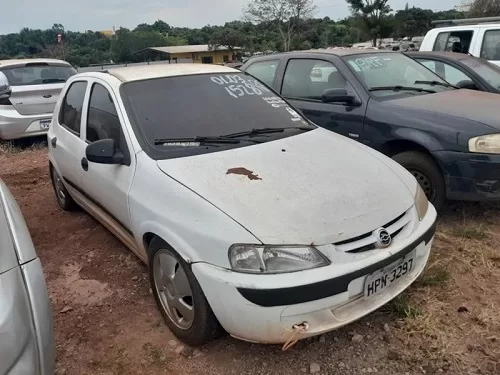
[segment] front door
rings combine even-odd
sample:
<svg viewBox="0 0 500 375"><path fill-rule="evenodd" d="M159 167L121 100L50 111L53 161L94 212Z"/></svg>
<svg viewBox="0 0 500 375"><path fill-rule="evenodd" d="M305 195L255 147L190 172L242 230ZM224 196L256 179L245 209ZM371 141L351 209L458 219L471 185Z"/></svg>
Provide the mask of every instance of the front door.
<svg viewBox="0 0 500 375"><path fill-rule="evenodd" d="M126 155L130 155L131 165L113 165L93 163L87 160L83 154L82 158L87 162L81 165L82 171L82 187L87 197L108 214L131 235L131 229L129 213L128 194L132 183L135 166L135 160L130 143L129 136L122 126L123 116L115 104L117 100L115 95L105 82L96 79L90 82L90 94L85 106L85 111L87 115L84 119L82 126L82 137L86 144L103 139L114 139L117 150Z"/></svg>
<svg viewBox="0 0 500 375"><path fill-rule="evenodd" d="M324 91L328 89L343 88L356 95L352 87L342 74L332 62L325 60L310 58L291 58L287 61L282 80L277 80L277 84L282 86L277 88L281 94L294 106L302 111L304 115L316 124L327 129L359 141L361 141L366 107L351 105L347 103L325 103L320 100Z"/></svg>

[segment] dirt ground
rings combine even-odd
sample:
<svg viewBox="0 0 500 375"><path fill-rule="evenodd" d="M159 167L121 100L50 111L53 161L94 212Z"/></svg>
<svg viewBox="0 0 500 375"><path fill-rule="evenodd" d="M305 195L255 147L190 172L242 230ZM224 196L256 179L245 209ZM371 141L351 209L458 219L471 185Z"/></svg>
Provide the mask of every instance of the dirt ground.
<svg viewBox="0 0 500 375"><path fill-rule="evenodd" d="M385 374L500 374L500 205L465 204L452 206L440 218L432 256L425 274L406 292L385 307L354 324L322 336L302 341L288 351L282 352L280 347L250 344L225 336L208 345L195 349L184 346L166 328L152 297L145 266L103 227L82 211L64 213L57 207L49 178L46 151L43 147L30 148L20 152L3 146L0 150L0 177L5 181L20 205L30 230L37 251L43 263L53 308L57 347L57 374L78 375L179 374L354 374L374 373Z"/></svg>

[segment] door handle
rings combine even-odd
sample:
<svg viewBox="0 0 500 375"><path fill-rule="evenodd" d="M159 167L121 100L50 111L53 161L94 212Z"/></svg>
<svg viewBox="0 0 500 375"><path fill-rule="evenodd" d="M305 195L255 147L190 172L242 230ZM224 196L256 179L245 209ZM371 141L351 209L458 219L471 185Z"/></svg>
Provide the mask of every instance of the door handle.
<svg viewBox="0 0 500 375"><path fill-rule="evenodd" d="M81 165L84 170L87 171L89 166L87 158L86 159L85 157L81 159Z"/></svg>
<svg viewBox="0 0 500 375"><path fill-rule="evenodd" d="M54 137L50 139L51 144L53 148L56 148L57 140L57 139L58 138Z"/></svg>
<svg viewBox="0 0 500 375"><path fill-rule="evenodd" d="M43 95L43 98L50 98L53 96L49 94L45 94L47 95Z"/></svg>

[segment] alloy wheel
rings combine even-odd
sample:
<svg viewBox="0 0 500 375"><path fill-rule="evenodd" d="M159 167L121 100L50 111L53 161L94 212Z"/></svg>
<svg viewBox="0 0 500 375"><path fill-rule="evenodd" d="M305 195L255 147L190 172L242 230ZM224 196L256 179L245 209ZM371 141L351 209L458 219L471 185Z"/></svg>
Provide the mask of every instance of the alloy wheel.
<svg viewBox="0 0 500 375"><path fill-rule="evenodd" d="M153 271L154 285L162 306L168 317L174 325L183 330L187 330L191 328L194 320L194 314L193 293L187 276L182 266L179 262L168 250L161 249L156 252L153 261Z"/></svg>

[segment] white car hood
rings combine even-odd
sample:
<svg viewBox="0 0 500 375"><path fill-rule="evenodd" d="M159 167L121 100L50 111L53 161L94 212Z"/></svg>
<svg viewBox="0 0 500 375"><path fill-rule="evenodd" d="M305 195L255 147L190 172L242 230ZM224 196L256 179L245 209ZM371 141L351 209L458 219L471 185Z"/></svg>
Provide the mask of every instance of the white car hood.
<svg viewBox="0 0 500 375"><path fill-rule="evenodd" d="M165 173L213 204L243 226L265 244L310 244L321 245L340 241L369 232L389 222L413 206L416 182L411 175L384 156L346 138L323 129L317 129L303 134L261 144L195 156L157 161L159 168ZM253 172L248 176L230 172L238 173Z"/></svg>

